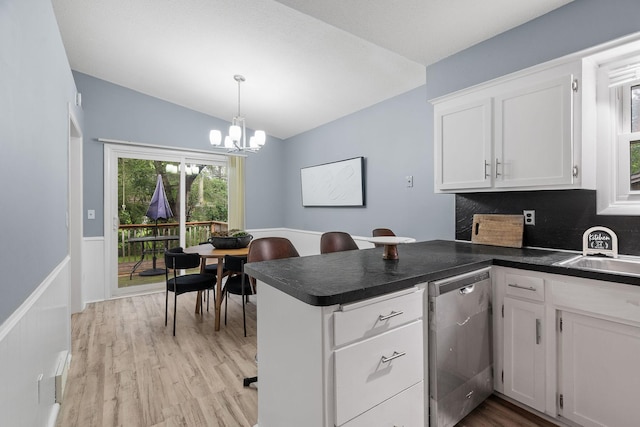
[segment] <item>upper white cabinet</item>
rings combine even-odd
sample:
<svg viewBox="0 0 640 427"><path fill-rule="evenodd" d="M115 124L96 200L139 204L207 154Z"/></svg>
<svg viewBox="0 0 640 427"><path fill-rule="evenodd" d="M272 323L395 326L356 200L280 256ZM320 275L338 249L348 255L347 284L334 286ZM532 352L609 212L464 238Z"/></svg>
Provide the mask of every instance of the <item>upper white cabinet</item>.
<svg viewBox="0 0 640 427"><path fill-rule="evenodd" d="M492 132L492 104L491 99L482 99L475 102L459 106L450 106L444 105L440 108L436 107L436 158L435 166L437 187L441 190L469 189L486 188L491 187Z"/></svg>
<svg viewBox="0 0 640 427"><path fill-rule="evenodd" d="M573 175L572 142L574 78L572 74L536 85L522 88L496 97L494 121L495 125L495 187L524 187L572 184Z"/></svg>
<svg viewBox="0 0 640 427"><path fill-rule="evenodd" d="M453 192L499 190L576 188L579 184L579 162L580 108L573 108L580 100L579 86L580 66L577 62L551 68L509 77L454 94L434 101L435 181L436 191Z"/></svg>

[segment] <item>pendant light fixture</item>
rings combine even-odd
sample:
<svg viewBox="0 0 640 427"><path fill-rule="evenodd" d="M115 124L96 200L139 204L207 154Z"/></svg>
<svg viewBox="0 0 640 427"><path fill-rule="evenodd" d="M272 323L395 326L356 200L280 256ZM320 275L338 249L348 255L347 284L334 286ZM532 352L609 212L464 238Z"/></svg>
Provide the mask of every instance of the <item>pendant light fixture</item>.
<svg viewBox="0 0 640 427"><path fill-rule="evenodd" d="M256 130L253 136L249 140L249 144L247 144L246 137L245 118L241 116L240 103L240 89L241 83L245 81L244 75L234 75L234 79L238 84L238 110L237 115L233 117L232 122L227 135L224 140L224 147L229 152L256 152L266 143L266 135L264 131L260 130ZM215 147L220 147L222 140L222 135L220 130L210 130L209 137L211 145Z"/></svg>

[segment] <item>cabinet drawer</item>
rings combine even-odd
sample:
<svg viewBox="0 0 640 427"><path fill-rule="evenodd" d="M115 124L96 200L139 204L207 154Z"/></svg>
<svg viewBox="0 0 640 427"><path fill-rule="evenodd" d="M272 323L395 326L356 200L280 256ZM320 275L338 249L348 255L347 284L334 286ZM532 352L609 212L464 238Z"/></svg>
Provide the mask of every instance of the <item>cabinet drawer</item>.
<svg viewBox="0 0 640 427"><path fill-rule="evenodd" d="M419 320L335 351L335 369L336 425L341 425L413 385L423 380L423 332L422 321Z"/></svg>
<svg viewBox="0 0 640 427"><path fill-rule="evenodd" d="M408 427L417 426L424 426L424 383L421 382L396 395L354 419L344 424L344 427L369 427L373 426L384 427L389 427L404 426Z"/></svg>
<svg viewBox="0 0 640 427"><path fill-rule="evenodd" d="M544 301L545 297L544 292L544 281L542 278L511 274L505 274L506 290L506 295L537 301Z"/></svg>
<svg viewBox="0 0 640 427"><path fill-rule="evenodd" d="M422 318L423 306L423 288L402 293L396 296L392 295L343 306L341 311L334 312L334 345L338 347L360 339L367 338L390 330L403 324Z"/></svg>

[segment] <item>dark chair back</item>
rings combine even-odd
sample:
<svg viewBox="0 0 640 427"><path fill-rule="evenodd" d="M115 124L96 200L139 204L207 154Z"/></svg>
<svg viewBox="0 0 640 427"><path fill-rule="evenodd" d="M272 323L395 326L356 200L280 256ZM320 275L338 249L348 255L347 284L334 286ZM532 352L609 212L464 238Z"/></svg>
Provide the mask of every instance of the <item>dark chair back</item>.
<svg viewBox="0 0 640 427"><path fill-rule="evenodd" d="M391 229L385 228L377 228L372 231L372 237L391 236L395 236L395 234ZM375 247L379 247L384 246L383 244L374 244Z"/></svg>
<svg viewBox="0 0 640 427"><path fill-rule="evenodd" d="M350 234L343 232L335 231L333 232L326 232L321 236L320 247L321 253L324 254L334 252L346 251L359 249L356 243L350 235Z"/></svg>
<svg viewBox="0 0 640 427"><path fill-rule="evenodd" d="M224 262L225 267L231 274L238 273L243 273L244 264L248 261L246 256L239 256L225 255Z"/></svg>
<svg viewBox="0 0 640 427"><path fill-rule="evenodd" d="M194 268L200 266L200 258L199 254L184 253L182 247L178 247L167 250L164 255L165 263L166 267L173 270Z"/></svg>
<svg viewBox="0 0 640 427"><path fill-rule="evenodd" d="M372 231L372 237L389 236L395 236L395 233L391 230L387 228L377 228Z"/></svg>
<svg viewBox="0 0 640 427"><path fill-rule="evenodd" d="M250 244L247 258L247 262L255 262L295 257L299 257L299 253L293 245L288 239L279 237L267 237L253 240Z"/></svg>

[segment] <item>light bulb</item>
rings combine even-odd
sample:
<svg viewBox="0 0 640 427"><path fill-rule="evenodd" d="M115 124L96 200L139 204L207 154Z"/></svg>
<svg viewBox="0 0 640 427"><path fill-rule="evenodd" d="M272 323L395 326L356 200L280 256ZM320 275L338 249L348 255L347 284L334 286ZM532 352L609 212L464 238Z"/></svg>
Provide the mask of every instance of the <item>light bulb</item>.
<svg viewBox="0 0 640 427"><path fill-rule="evenodd" d="M233 146L233 141L232 141L230 136L226 136L224 142L225 149L226 148L232 148Z"/></svg>
<svg viewBox="0 0 640 427"><path fill-rule="evenodd" d="M255 131L254 137L256 141L257 146L262 146L265 144L266 140L266 135L265 131L260 130L256 130L258 131Z"/></svg>
<svg viewBox="0 0 640 427"><path fill-rule="evenodd" d="M236 142L240 140L242 135L242 129L240 126L236 125L231 125L229 128L229 135L232 141Z"/></svg>
<svg viewBox="0 0 640 427"><path fill-rule="evenodd" d="M211 130L209 136L210 141L211 145L215 146L219 146L221 143L222 139L222 135L220 131L218 130Z"/></svg>

